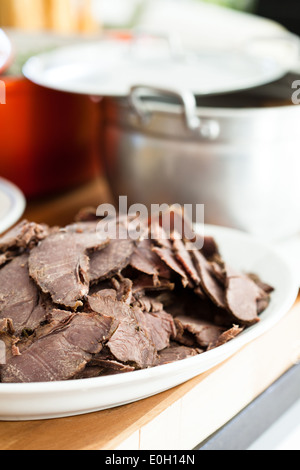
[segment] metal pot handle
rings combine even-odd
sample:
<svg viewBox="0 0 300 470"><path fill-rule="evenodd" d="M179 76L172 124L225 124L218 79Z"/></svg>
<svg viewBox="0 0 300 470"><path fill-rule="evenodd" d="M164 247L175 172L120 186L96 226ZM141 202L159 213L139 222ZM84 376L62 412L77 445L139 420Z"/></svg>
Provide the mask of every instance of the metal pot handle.
<svg viewBox="0 0 300 470"><path fill-rule="evenodd" d="M142 123L148 122L151 117L151 113L141 98L146 95L158 96L165 96L175 98L182 103L187 129L194 132L199 132L202 137L209 139L216 139L220 133L220 127L218 122L212 120L202 121L197 115L197 105L195 97L189 90L176 90L163 89L146 85L136 85L131 88L129 97L131 105L140 119Z"/></svg>

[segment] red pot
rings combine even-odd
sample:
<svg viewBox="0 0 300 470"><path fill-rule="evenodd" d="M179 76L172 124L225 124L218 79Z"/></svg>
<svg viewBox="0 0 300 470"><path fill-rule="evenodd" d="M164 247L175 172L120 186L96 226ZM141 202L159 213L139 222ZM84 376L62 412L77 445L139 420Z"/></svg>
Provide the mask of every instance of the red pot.
<svg viewBox="0 0 300 470"><path fill-rule="evenodd" d="M0 76L0 80L5 83L6 91L6 104L0 105L0 175L15 183L25 194L28 198L46 195L55 192L64 190L86 182L91 179L99 172L98 163L101 159L96 154L96 137L99 133L100 123L100 107L88 97L49 90L38 86L21 77L17 77L6 75Z"/></svg>

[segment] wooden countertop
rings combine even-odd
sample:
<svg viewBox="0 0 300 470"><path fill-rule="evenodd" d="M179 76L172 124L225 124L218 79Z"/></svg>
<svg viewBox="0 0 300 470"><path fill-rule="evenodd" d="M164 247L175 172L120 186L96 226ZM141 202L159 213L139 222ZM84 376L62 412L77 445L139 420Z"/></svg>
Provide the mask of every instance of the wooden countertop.
<svg viewBox="0 0 300 470"><path fill-rule="evenodd" d="M289 369L300 360L300 297L292 310L271 330L258 339L249 344L232 357L214 369L176 388L145 400L122 407L83 416L45 421L13 423L0 422L0 450L187 450L191 450L219 429L248 405ZM112 202L104 181L96 181L89 185L50 200L29 205L25 215L32 220L54 224L65 224L70 222L79 209L85 206L93 206L106 202Z"/></svg>

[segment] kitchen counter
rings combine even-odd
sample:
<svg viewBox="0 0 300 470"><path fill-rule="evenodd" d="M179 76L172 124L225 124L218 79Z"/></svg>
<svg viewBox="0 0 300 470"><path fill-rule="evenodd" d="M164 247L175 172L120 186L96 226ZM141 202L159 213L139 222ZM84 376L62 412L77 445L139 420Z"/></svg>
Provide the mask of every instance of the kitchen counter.
<svg viewBox="0 0 300 470"><path fill-rule="evenodd" d="M45 421L12 423L0 422L0 450L7 450L187 450L194 449L224 426L262 394L300 360L300 297L289 313L273 328L261 337L246 346L232 357L210 371L176 388L145 400L122 407L82 416ZM89 185L72 192L38 203L30 203L25 215L28 219L51 224L65 224L70 222L81 207L98 205L104 202L112 202L105 182L97 180Z"/></svg>

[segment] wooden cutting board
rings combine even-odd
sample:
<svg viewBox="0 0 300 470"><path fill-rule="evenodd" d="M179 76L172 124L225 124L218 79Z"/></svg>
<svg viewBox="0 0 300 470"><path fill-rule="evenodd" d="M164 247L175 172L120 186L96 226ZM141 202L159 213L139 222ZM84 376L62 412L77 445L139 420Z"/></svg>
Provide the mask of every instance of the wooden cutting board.
<svg viewBox="0 0 300 470"><path fill-rule="evenodd" d="M191 450L219 429L242 410L294 365L300 361L300 297L294 307L277 325L261 337L246 346L231 358L212 370L174 389L148 399L119 408L77 417L45 421L14 423L0 422L0 450L7 450L187 450ZM112 201L105 182L97 179L89 185L51 199L29 204L26 215L29 219L52 224L68 224L83 206L92 206Z"/></svg>

